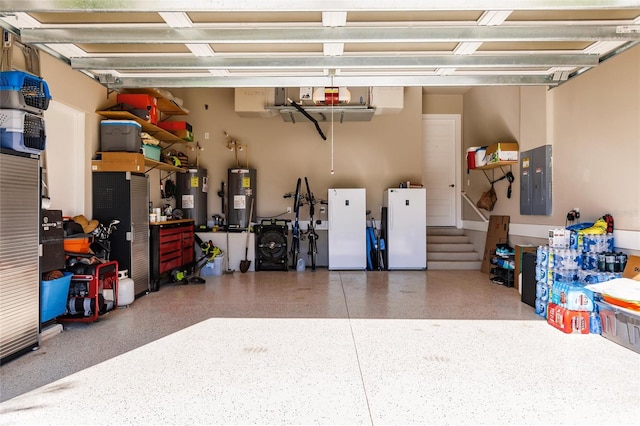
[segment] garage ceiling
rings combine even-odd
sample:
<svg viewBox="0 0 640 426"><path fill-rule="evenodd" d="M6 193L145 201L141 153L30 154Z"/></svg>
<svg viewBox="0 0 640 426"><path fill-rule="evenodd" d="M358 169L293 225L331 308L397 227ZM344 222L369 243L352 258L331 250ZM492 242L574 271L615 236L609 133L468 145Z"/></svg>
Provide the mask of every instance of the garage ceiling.
<svg viewBox="0 0 640 426"><path fill-rule="evenodd" d="M149 87L229 87L420 86L424 89L497 85L537 85L554 86L587 70L640 42L640 1L554 0L541 1L373 0L346 1L330 0L279 1L275 0L126 0L101 1L81 0L0 0L0 25L16 35L22 42L52 54L113 89Z"/></svg>

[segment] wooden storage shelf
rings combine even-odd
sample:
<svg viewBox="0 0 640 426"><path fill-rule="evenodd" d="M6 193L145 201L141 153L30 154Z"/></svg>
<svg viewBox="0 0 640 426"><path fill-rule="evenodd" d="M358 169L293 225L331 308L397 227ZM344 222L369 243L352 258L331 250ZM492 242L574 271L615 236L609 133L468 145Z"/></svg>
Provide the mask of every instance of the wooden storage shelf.
<svg viewBox="0 0 640 426"><path fill-rule="evenodd" d="M148 168L145 172L155 169L166 171L183 173L187 171L187 169L179 167L174 166L170 164L153 160L145 157L145 164Z"/></svg>
<svg viewBox="0 0 640 426"><path fill-rule="evenodd" d="M519 161L501 161L493 163L492 163L482 166L477 167L474 169L483 170L487 170L505 166L511 166L519 163L517 162Z"/></svg>

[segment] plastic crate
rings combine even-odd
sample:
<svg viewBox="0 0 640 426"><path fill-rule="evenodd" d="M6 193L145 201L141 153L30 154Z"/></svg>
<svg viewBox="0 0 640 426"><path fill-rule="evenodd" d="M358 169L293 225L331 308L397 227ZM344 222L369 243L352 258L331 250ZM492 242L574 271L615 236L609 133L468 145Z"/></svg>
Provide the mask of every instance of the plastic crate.
<svg viewBox="0 0 640 426"><path fill-rule="evenodd" d="M117 103L122 104L125 110L132 109L147 111L148 117L144 119L148 121L155 126L158 123L159 113L157 106L157 98L146 94L117 94ZM133 108L127 108L127 106L131 106Z"/></svg>
<svg viewBox="0 0 640 426"><path fill-rule="evenodd" d="M179 130L186 130L192 133L192 125L185 121L162 121L158 122L157 126L163 129L171 132Z"/></svg>
<svg viewBox="0 0 640 426"><path fill-rule="evenodd" d="M160 161L161 153L162 150L160 146L147 144L142 144L142 148L144 156L147 158L152 159L150 160Z"/></svg>
<svg viewBox="0 0 640 426"><path fill-rule="evenodd" d="M45 126L45 121L41 116L20 110L12 109L0 109L0 144L2 147L31 154L40 154L45 148L46 139Z"/></svg>
<svg viewBox="0 0 640 426"><path fill-rule="evenodd" d="M73 274L70 272L63 272L63 277L52 280L41 280L41 301L40 310L41 322L43 323L59 316L65 314L70 284Z"/></svg>
<svg viewBox="0 0 640 426"><path fill-rule="evenodd" d="M141 145L141 130L142 126L137 122L132 120L103 120L101 123L101 151L139 152Z"/></svg>
<svg viewBox="0 0 640 426"><path fill-rule="evenodd" d="M5 108L19 109L39 114L48 108L51 97L47 83L42 78L20 71L5 71L0 73L0 104Z"/></svg>

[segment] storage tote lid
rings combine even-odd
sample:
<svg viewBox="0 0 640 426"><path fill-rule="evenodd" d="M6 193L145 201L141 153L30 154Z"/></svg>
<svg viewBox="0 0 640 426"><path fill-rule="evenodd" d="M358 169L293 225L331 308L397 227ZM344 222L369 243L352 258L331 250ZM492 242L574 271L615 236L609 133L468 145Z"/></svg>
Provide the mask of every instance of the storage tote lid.
<svg viewBox="0 0 640 426"><path fill-rule="evenodd" d="M101 120L101 125L106 126L113 126L117 125L134 126L140 128L142 128L141 124L133 120L103 120L102 122Z"/></svg>

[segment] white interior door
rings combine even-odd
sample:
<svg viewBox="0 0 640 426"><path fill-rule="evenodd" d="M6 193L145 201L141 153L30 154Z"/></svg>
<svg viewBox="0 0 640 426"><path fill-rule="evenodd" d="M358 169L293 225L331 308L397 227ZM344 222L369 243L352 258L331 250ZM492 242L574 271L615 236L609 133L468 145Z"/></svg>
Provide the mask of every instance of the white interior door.
<svg viewBox="0 0 640 426"><path fill-rule="evenodd" d="M46 136L45 164L47 177L47 183L51 200L51 209L62 210L64 215L71 216L82 214L90 215L85 210L84 204L85 192L85 171L86 167L84 141L84 113L60 103L52 100L44 113Z"/></svg>
<svg viewBox="0 0 640 426"><path fill-rule="evenodd" d="M460 184L460 167L459 156L461 141L460 115L454 114L425 114L423 118L423 180L426 190L426 212L427 226L456 226L460 209L460 200L458 195Z"/></svg>

